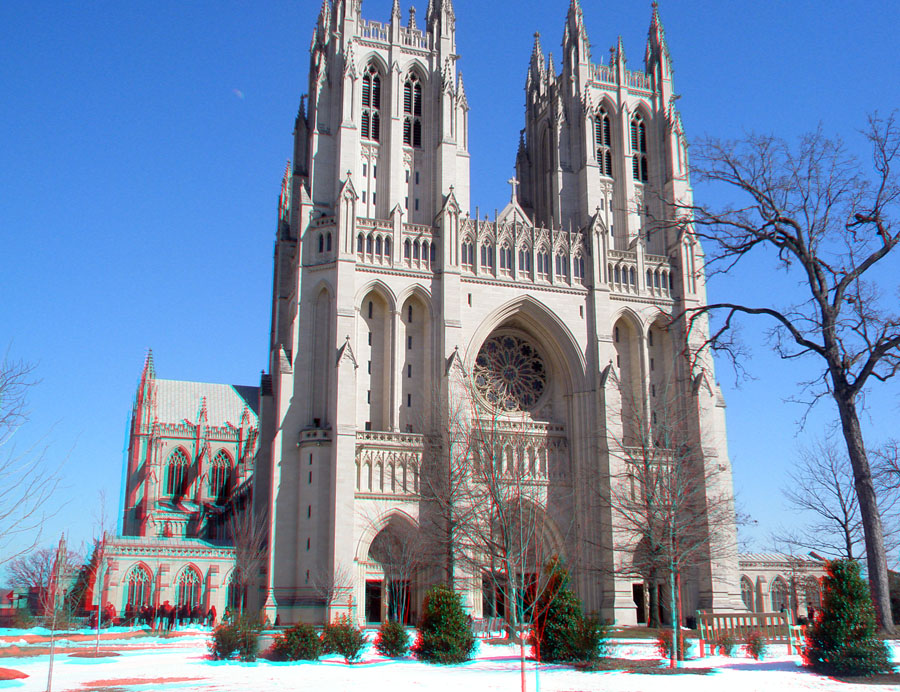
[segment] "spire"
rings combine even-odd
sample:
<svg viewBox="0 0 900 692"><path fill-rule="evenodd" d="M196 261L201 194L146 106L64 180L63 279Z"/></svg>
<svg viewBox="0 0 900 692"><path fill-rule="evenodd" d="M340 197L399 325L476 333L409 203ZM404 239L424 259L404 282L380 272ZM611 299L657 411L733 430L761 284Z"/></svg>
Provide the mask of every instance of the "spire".
<svg viewBox="0 0 900 692"><path fill-rule="evenodd" d="M534 42L528 76L530 80L538 81L543 77L545 66L545 58L540 41L540 32L534 32Z"/></svg>
<svg viewBox="0 0 900 692"><path fill-rule="evenodd" d="M141 377L142 381L148 379L155 379L155 368L152 350L150 347L146 355Z"/></svg>
<svg viewBox="0 0 900 692"><path fill-rule="evenodd" d="M570 0L563 39L563 56L564 64L574 68L574 64L590 62L590 44L584 23L582 9L579 0Z"/></svg>
<svg viewBox="0 0 900 692"><path fill-rule="evenodd" d="M410 6L409 10L408 27L409 31L413 31L417 30L416 18L416 9L414 6Z"/></svg>
<svg viewBox="0 0 900 692"><path fill-rule="evenodd" d="M399 0L393 0L392 10L391 15L391 19L392 23L399 23L401 16L401 10Z"/></svg>
<svg viewBox="0 0 900 692"><path fill-rule="evenodd" d="M429 0L428 8L426 16L426 21L430 31L436 23L440 23L443 31L449 34L453 32L455 28L455 15L452 0Z"/></svg>
<svg viewBox="0 0 900 692"><path fill-rule="evenodd" d="M627 61L626 60L623 41L621 35L617 39L617 44L614 55L614 59L617 63L620 59L623 63Z"/></svg>
<svg viewBox="0 0 900 692"><path fill-rule="evenodd" d="M463 82L463 76L461 70L457 74L457 103L465 110L469 110L468 103Z"/></svg>
<svg viewBox="0 0 900 692"><path fill-rule="evenodd" d="M663 26L659 15L658 4L655 0L652 4L652 13L645 54L645 66L648 73L652 72L658 64L662 66L662 73L659 77L668 78L671 74L671 60L668 49Z"/></svg>
<svg viewBox="0 0 900 692"><path fill-rule="evenodd" d="M314 40L323 44L327 43L330 34L331 16L331 0L323 0L318 19Z"/></svg>

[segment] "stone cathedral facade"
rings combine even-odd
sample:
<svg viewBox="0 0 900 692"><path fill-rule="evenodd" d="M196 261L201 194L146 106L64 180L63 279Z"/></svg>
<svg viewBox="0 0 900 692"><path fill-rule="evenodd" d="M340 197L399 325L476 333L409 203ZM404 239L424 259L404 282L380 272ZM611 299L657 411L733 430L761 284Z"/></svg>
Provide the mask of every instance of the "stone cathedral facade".
<svg viewBox="0 0 900 692"><path fill-rule="evenodd" d="M391 612L392 591L379 546L387 537L420 533L426 508L423 472L463 384L477 405L469 416L488 415L510 435L502 453L530 479L560 555L576 566L573 579L587 610L626 624L640 620L645 584L622 569L629 556L618 548L627 530L601 498L623 471L623 449L637 442L627 403L644 413L651 428L667 394L674 391L696 437L698 464L718 471L708 495L732 497L723 400L707 358L689 365L678 357L686 343L685 324L669 319L705 301L703 253L690 231L675 232L671 202L690 200L686 143L673 89L672 64L655 3L642 69L628 69L621 39L607 57L592 55L579 1L572 0L565 21L560 66L545 56L537 36L527 72L525 114L508 205L492 219L471 215L469 131L470 104L456 62L457 18L451 0L430 0L425 18L403 17L397 1L386 23L362 18L360 0L324 0L311 45L309 84L294 125L294 151L282 182L275 249L269 367L260 387L259 449L253 481L255 510L269 526L268 555L253 597L273 621L319 620L347 608L360 622L381 620ZM707 560L688 574L684 586L685 613L697 608L742 609L736 551L711 549ZM471 566L455 578L474 617L489 614L482 575ZM437 568L420 570L403 584L414 618L427 583L442 578ZM735 545L735 525L709 522L711 546ZM346 594L329 605L320 592L322 582L346 581Z"/></svg>

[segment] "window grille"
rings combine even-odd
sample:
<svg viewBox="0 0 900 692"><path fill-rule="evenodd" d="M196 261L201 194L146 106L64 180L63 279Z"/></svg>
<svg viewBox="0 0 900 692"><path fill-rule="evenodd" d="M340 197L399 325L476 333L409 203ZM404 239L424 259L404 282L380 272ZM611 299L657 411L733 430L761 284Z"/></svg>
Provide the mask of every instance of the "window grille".
<svg viewBox="0 0 900 692"><path fill-rule="evenodd" d="M380 112L381 78L374 65L370 65L363 76L362 85L362 111L361 122L362 138L374 141L380 141Z"/></svg>

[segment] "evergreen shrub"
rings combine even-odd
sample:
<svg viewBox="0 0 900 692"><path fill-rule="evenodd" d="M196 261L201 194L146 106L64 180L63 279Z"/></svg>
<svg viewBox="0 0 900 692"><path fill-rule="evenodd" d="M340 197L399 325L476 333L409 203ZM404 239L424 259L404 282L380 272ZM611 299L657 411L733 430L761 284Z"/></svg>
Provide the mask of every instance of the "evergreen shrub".
<svg viewBox="0 0 900 692"><path fill-rule="evenodd" d="M405 627L398 621L392 621L390 620L383 623L380 628L374 644L376 649L381 655L393 658L403 657L409 652L410 646L410 642L409 635Z"/></svg>
<svg viewBox="0 0 900 692"><path fill-rule="evenodd" d="M238 651L239 645L239 634L236 627L230 624L220 624L213 630L211 638L208 643L209 651L214 660L228 660Z"/></svg>
<svg viewBox="0 0 900 692"><path fill-rule="evenodd" d="M443 585L437 585L430 588L426 594L417 638L412 650L420 660L431 663L460 663L469 659L475 647L475 642L470 622L462 607L460 596L450 587Z"/></svg>
<svg viewBox="0 0 900 692"><path fill-rule="evenodd" d="M594 662L604 653L609 629L596 618L585 618L581 603L569 587L569 574L558 559L554 558L544 567L547 574L545 587L540 594L534 607L534 626L531 641L532 655L537 660L548 662Z"/></svg>
<svg viewBox="0 0 900 692"><path fill-rule="evenodd" d="M317 660L322 652L323 644L314 627L306 623L298 623L278 635L273 644L272 651L273 657L277 660L287 661L308 660Z"/></svg>
<svg viewBox="0 0 900 692"><path fill-rule="evenodd" d="M347 615L341 615L335 622L325 627L323 632L322 639L324 649L330 653L336 653L344 657L346 663L352 663L359 660L366 641L363 631L348 620Z"/></svg>
<svg viewBox="0 0 900 692"><path fill-rule="evenodd" d="M836 560L828 563L827 574L823 580L824 597L821 612L806 630L806 645L803 652L805 664L818 672L829 675L845 675L866 676L893 670L886 645L877 635L876 619L867 584L861 577L859 563L849 560Z"/></svg>

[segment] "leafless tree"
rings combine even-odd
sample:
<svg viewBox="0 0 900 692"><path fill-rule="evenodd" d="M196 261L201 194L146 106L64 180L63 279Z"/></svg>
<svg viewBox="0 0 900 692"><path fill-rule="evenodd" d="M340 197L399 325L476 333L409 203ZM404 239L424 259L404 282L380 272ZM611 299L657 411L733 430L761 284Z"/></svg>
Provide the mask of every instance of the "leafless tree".
<svg viewBox="0 0 900 692"><path fill-rule="evenodd" d="M14 435L28 419L27 394L36 383L33 378L34 366L23 361L12 360L7 352L0 364L0 565L31 551L40 539L41 529L48 514L48 501L59 482L58 469L48 469L45 451L40 445L31 446L23 451L17 450L13 442Z"/></svg>
<svg viewBox="0 0 900 692"><path fill-rule="evenodd" d="M873 151L869 170L837 139L828 139L820 129L803 137L796 148L774 136L750 135L737 142L706 139L694 151L694 180L730 188L741 201L720 209L684 202L677 211L687 238L692 233L713 242L708 266L712 273L730 271L746 258L765 253L800 289L789 294L771 291L772 300L756 306L723 301L687 310L691 327L713 312L725 319L707 341L715 348L730 350L729 330L742 314L770 319L777 352L783 359L812 359L820 365L819 375L801 384L809 405L826 396L836 405L854 479L864 531L870 588L881 628L894 632L890 608L885 548L876 491L859 421L860 398L871 383L891 379L900 367L900 321L895 300L897 277L887 259L900 241L900 232L895 223L900 187L895 163L900 149L900 130L894 113L886 118L871 116L865 133Z"/></svg>
<svg viewBox="0 0 900 692"><path fill-rule="evenodd" d="M813 550L832 558L857 559L864 557L865 549L864 535L852 470L844 452L830 442L819 440L809 447L801 449L796 467L788 473L788 485L781 491L791 507L801 516L812 517L812 521L789 528L780 528L773 537L775 541L789 547L791 552ZM898 502L898 494L895 489L886 485L879 488L878 494L887 554L897 549L900 530L894 514Z"/></svg>
<svg viewBox="0 0 900 692"><path fill-rule="evenodd" d="M238 616L242 616L246 605L248 586L257 582L260 570L265 561L268 536L268 528L267 511L254 511L249 493L243 493L239 490L229 506L228 530L235 549L235 567L232 579L232 587L239 596Z"/></svg>
<svg viewBox="0 0 900 692"><path fill-rule="evenodd" d="M311 584L317 597L321 599L325 607L324 619L323 624L328 624L329 614L333 605L341 600L351 593L353 584L351 571L345 565L338 563L334 570L321 570L313 574L311 578ZM348 610L352 607L352 603L347 603Z"/></svg>
<svg viewBox="0 0 900 692"><path fill-rule="evenodd" d="M623 432L615 437L611 454L620 460L619 471L611 478L609 492L597 492L601 502L609 502L618 524L616 548L625 557L619 568L620 573L642 577L650 583L652 594L658 581L668 579L669 611L672 615L673 641L677 643L684 617L681 599L683 577L694 569L736 555L735 512L730 479L715 460L705 459L703 441L696 421L692 390L681 387L671 378L656 385L653 400L623 395L621 399ZM671 666L675 668L678 646L672 646Z"/></svg>

